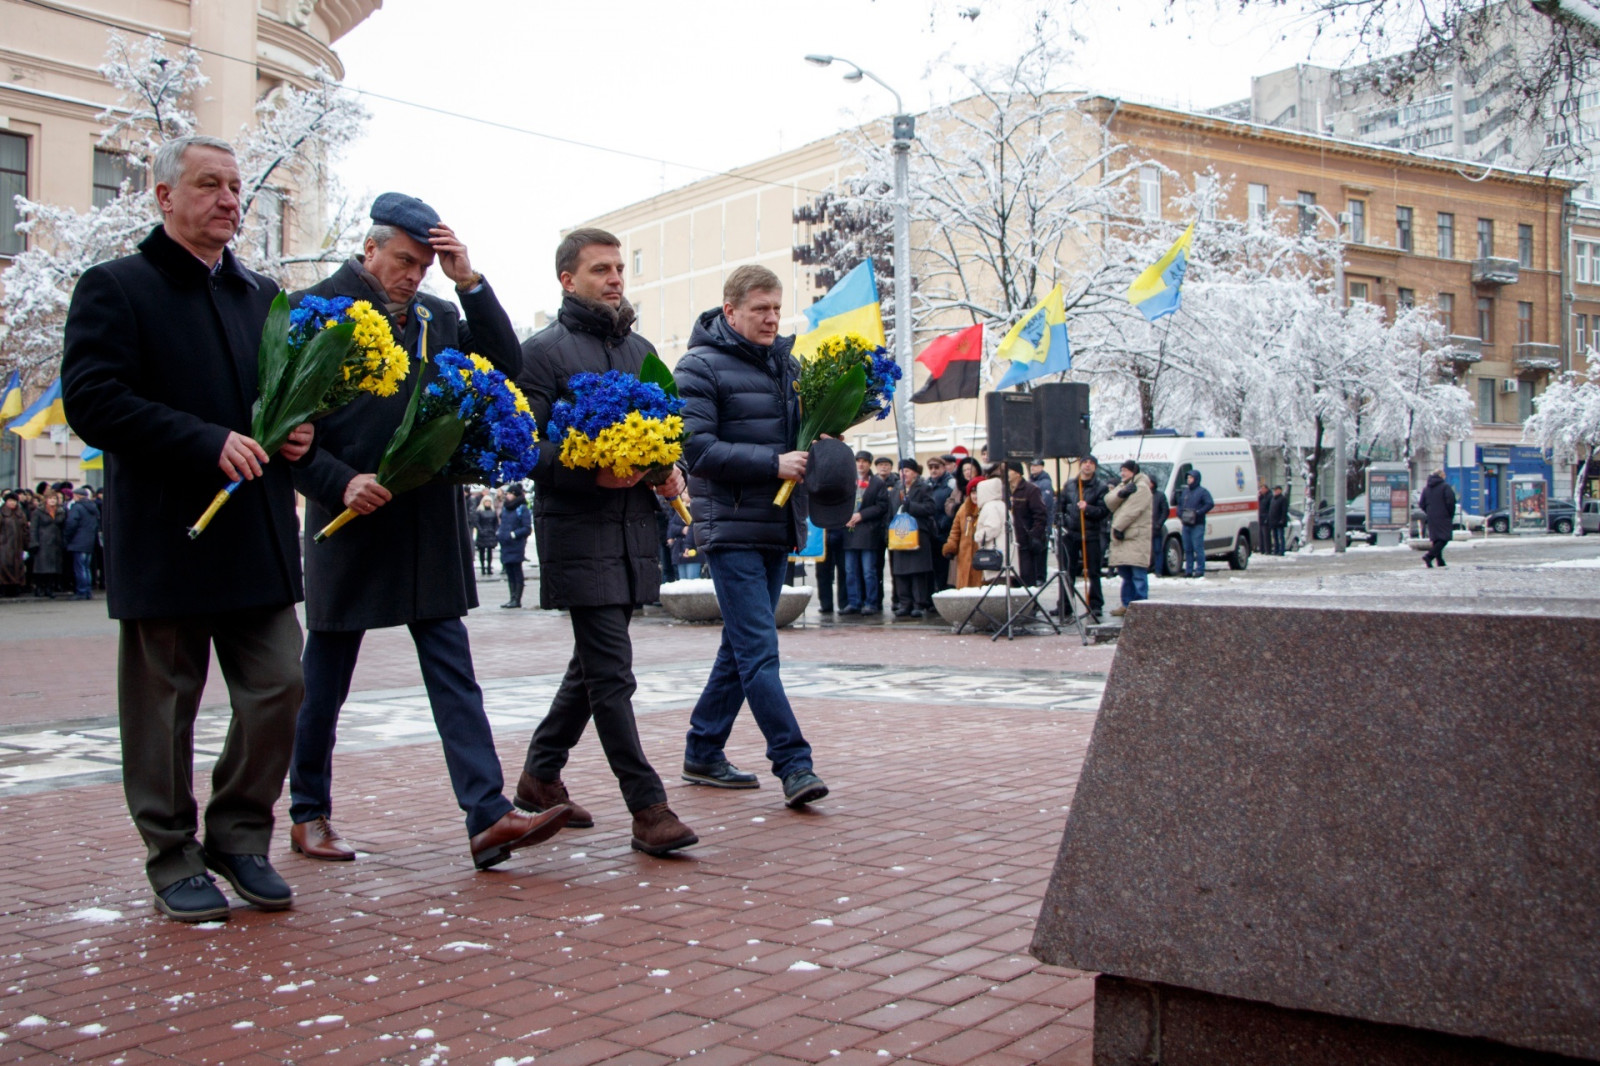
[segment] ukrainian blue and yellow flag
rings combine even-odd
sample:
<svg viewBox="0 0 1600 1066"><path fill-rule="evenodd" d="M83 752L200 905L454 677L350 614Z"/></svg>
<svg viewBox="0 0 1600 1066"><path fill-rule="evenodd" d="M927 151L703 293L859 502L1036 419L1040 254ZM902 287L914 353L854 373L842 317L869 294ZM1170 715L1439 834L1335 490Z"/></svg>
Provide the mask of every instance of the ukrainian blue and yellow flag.
<svg viewBox="0 0 1600 1066"><path fill-rule="evenodd" d="M828 338L846 333L856 333L875 345L884 346L886 342L873 266L870 259L858 265L837 282L822 299L803 311L810 327L808 331L797 336L794 345L794 355L802 357L815 354L820 344Z"/></svg>
<svg viewBox="0 0 1600 1066"><path fill-rule="evenodd" d="M20 371L14 370L4 388L0 393L0 422L8 421L20 413L23 408L23 398L21 384Z"/></svg>
<svg viewBox="0 0 1600 1066"><path fill-rule="evenodd" d="M67 425L63 405L61 384L58 378L48 389L6 426L9 431L25 439L36 439L48 426L56 424Z"/></svg>
<svg viewBox="0 0 1600 1066"><path fill-rule="evenodd" d="M1065 372L1071 368L1071 354L1064 309L1064 292L1058 283L1043 301L1018 321L998 344L995 353L996 360L1009 360L1011 365L995 388L1002 389L1053 373Z"/></svg>
<svg viewBox="0 0 1600 1066"><path fill-rule="evenodd" d="M80 470L104 470L104 454L102 450L91 446L86 446L80 456Z"/></svg>
<svg viewBox="0 0 1600 1066"><path fill-rule="evenodd" d="M1143 271L1133 282L1128 292L1128 299L1150 322L1178 311L1181 304L1181 287L1187 268L1187 257L1192 241L1195 224L1191 224L1169 250L1152 266Z"/></svg>

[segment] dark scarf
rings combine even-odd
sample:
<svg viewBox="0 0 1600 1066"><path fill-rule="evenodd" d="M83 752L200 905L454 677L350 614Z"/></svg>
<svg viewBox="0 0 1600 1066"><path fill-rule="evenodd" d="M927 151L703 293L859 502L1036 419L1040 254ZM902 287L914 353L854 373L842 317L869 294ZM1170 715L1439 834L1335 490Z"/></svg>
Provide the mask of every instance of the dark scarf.
<svg viewBox="0 0 1600 1066"><path fill-rule="evenodd" d="M361 279L375 294L387 313L404 321L404 317L409 309L409 302L398 303L391 301L384 287L377 277L366 268L361 256L354 256L350 261L352 268Z"/></svg>
<svg viewBox="0 0 1600 1066"><path fill-rule="evenodd" d="M636 318L636 312L625 297L617 309L602 301L591 301L569 291L563 295L564 310L572 320L571 324L580 329L603 336L622 338L629 333Z"/></svg>

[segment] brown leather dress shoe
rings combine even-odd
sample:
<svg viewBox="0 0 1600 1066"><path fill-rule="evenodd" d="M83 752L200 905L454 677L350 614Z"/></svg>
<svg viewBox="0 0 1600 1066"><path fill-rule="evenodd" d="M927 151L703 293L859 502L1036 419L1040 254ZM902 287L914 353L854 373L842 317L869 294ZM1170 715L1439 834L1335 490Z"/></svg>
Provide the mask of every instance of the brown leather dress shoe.
<svg viewBox="0 0 1600 1066"><path fill-rule="evenodd" d="M341 836L326 817L319 817L306 822L293 824L290 833L292 850L302 854L309 858L328 861L352 861L356 856L355 849L343 841Z"/></svg>
<svg viewBox="0 0 1600 1066"><path fill-rule="evenodd" d="M529 814L513 809L490 827L471 838L470 849L475 866L479 869L488 869L506 860L513 851L547 840L565 826L570 816L570 807L560 806L538 814Z"/></svg>
<svg viewBox="0 0 1600 1066"><path fill-rule="evenodd" d="M569 806L571 813L565 828L572 829L585 829L594 827L593 817L586 809L572 801L564 785L559 779L553 782L544 782L524 771L519 779L513 804L520 809L532 813L539 813L561 805Z"/></svg>
<svg viewBox="0 0 1600 1066"><path fill-rule="evenodd" d="M634 813L631 847L654 856L664 856L673 851L698 843L698 837L690 828L678 819L666 802L650 806Z"/></svg>

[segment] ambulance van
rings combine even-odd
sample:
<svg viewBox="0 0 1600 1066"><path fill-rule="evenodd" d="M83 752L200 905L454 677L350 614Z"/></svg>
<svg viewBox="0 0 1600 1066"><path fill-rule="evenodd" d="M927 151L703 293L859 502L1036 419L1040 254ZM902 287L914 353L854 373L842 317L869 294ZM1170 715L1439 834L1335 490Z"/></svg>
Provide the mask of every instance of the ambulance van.
<svg viewBox="0 0 1600 1066"><path fill-rule="evenodd" d="M1203 486L1209 490L1216 504L1207 517L1204 545L1207 559L1226 560L1232 570L1246 569L1251 555L1261 544L1258 520L1257 477L1252 448L1247 439L1183 436L1158 430L1148 435L1122 431L1094 449L1102 471L1115 482L1120 477L1119 468L1124 460L1134 459L1153 484L1165 492L1169 505L1161 561L1166 576L1182 573L1182 549L1176 495L1191 470L1199 470Z"/></svg>

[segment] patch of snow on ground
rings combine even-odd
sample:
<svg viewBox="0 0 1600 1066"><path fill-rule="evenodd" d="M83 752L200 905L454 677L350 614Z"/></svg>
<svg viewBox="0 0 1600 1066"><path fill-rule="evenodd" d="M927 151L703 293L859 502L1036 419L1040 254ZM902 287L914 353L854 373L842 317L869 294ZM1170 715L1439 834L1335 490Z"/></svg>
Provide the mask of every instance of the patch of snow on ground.
<svg viewBox="0 0 1600 1066"><path fill-rule="evenodd" d="M86 921L100 923L108 923L122 920L123 916L122 912L107 908L91 907L75 911L68 917L73 920Z"/></svg>

